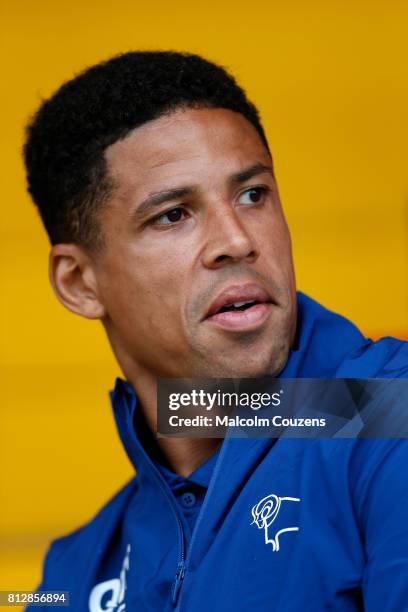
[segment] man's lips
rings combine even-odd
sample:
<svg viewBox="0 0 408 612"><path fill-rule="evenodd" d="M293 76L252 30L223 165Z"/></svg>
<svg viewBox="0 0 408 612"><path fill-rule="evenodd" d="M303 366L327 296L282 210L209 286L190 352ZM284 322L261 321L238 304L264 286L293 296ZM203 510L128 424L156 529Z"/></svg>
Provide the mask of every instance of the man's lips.
<svg viewBox="0 0 408 612"><path fill-rule="evenodd" d="M233 331L250 331L255 329L264 323L270 313L272 299L268 292L263 288L256 284L247 284L245 285L237 285L231 286L222 291L212 304L203 320L213 323L225 329Z"/></svg>

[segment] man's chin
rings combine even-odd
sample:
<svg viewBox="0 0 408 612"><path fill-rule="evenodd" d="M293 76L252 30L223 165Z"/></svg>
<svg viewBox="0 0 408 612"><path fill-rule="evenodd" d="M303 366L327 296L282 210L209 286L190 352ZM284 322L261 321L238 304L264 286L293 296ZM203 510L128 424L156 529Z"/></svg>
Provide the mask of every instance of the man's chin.
<svg viewBox="0 0 408 612"><path fill-rule="evenodd" d="M268 356L263 358L259 355L248 356L245 358L240 357L234 360L233 356L227 362L218 362L215 360L211 363L209 362L205 368L206 372L203 372L196 377L211 378L256 378L266 376L278 376L285 366L288 358L288 349L279 351L278 355Z"/></svg>

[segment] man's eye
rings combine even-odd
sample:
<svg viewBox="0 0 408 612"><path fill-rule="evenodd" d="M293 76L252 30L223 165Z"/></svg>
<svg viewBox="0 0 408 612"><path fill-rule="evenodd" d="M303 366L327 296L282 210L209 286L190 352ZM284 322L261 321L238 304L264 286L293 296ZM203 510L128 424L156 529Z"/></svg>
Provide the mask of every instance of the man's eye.
<svg viewBox="0 0 408 612"><path fill-rule="evenodd" d="M261 201L267 189L263 187L254 187L247 190L241 194L239 199L240 203L247 204L255 204Z"/></svg>
<svg viewBox="0 0 408 612"><path fill-rule="evenodd" d="M183 209L179 207L177 207L168 211L157 217L153 221L153 225L169 225L177 222L183 219L185 213Z"/></svg>

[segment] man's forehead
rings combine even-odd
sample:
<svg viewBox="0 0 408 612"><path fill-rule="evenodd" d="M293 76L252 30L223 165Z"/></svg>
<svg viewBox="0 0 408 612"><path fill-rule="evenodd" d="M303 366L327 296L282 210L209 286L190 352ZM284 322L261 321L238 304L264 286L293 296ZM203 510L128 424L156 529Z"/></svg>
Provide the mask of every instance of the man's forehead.
<svg viewBox="0 0 408 612"><path fill-rule="evenodd" d="M226 173L240 170L239 166L247 166L250 159L259 158L265 162L269 157L267 150L255 128L240 114L224 109L184 109L162 116L135 129L126 138L111 145L105 152L109 173L117 186L122 185L139 184L146 181L179 175L179 179L186 179L186 175L202 173L209 170L221 170L225 168ZM220 169L217 162L223 159L223 163Z"/></svg>

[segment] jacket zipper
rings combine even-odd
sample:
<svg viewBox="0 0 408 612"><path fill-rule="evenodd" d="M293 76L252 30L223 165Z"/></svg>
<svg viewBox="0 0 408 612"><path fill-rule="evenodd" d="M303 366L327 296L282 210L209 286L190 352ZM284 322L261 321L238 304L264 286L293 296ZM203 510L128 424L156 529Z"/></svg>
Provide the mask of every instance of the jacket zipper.
<svg viewBox="0 0 408 612"><path fill-rule="evenodd" d="M174 583L173 582L172 597L172 602L175 607L178 600L179 593L181 588L185 573L185 560L183 559L179 562Z"/></svg>
<svg viewBox="0 0 408 612"><path fill-rule="evenodd" d="M209 499L216 482L218 474L221 470L221 466L229 438L225 437L218 457L214 469L204 500L195 524L188 549L187 558L191 559L192 550L194 543L197 538L197 534L199 527L203 520L204 513L209 502ZM175 612L180 612L181 600L179 599L179 595L183 580L188 569L188 566L184 558L179 565L173 591L173 603L176 607Z"/></svg>
<svg viewBox="0 0 408 612"><path fill-rule="evenodd" d="M185 573L185 567L186 549L184 529L178 513L178 511L172 492L169 493L167 484L162 476L156 469L154 465L152 465L155 471L155 474L158 479L169 502L178 526L180 547L180 559L178 563L172 589L172 602L173 606L177 606L178 597Z"/></svg>
<svg viewBox="0 0 408 612"><path fill-rule="evenodd" d="M174 581L172 588L172 604L176 606L180 589L184 578L185 572L186 545L183 525L179 515L177 506L172 494L166 482L149 457L145 452L145 457L151 468L169 503L178 526L179 537L180 559L178 563Z"/></svg>

